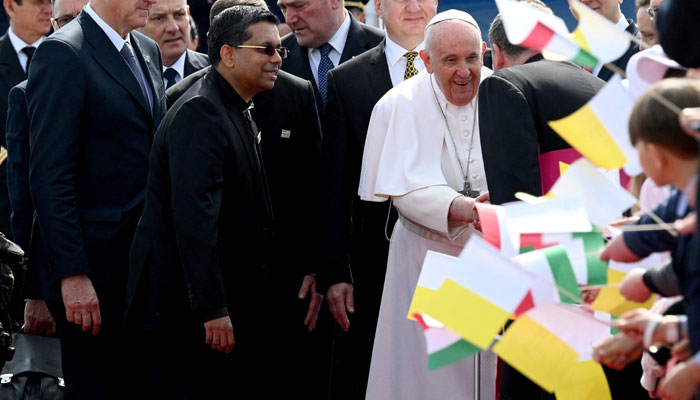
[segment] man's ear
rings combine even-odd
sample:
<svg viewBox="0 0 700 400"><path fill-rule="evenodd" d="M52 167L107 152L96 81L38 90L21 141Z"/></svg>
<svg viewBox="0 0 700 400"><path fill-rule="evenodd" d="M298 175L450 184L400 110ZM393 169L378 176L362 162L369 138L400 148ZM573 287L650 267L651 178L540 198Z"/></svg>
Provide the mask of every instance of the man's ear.
<svg viewBox="0 0 700 400"><path fill-rule="evenodd" d="M421 50L419 53L420 56L423 61L424 64L427 71L427 72L432 74L434 70L431 64L430 65L431 60L430 56L425 50Z"/></svg>
<svg viewBox="0 0 700 400"><path fill-rule="evenodd" d="M235 62L235 55L237 49L232 47L228 45L223 45L220 50L221 62L228 68L234 68L236 63Z"/></svg>
<svg viewBox="0 0 700 400"><path fill-rule="evenodd" d="M384 19L383 14L381 8L381 0L374 0L375 10L377 14L380 19Z"/></svg>
<svg viewBox="0 0 700 400"><path fill-rule="evenodd" d="M3 0L3 5L7 14L10 18L10 19L13 18L15 13L14 10L13 6L14 6L13 0Z"/></svg>

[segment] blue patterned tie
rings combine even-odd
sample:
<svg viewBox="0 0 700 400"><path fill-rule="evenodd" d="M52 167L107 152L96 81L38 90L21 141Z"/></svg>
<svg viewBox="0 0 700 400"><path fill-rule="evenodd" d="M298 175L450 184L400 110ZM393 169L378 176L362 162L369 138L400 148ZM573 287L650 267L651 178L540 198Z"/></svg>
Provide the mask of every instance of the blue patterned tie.
<svg viewBox="0 0 700 400"><path fill-rule="evenodd" d="M124 59L128 65L135 77L150 108L152 108L152 98L144 77L143 71L139 65L137 60L131 48L130 43L126 41L120 52L120 54ZM152 109L150 110L152 113Z"/></svg>
<svg viewBox="0 0 700 400"><path fill-rule="evenodd" d="M332 49L331 45L325 42L319 49L321 53L321 58L320 63L318 69L318 88L322 98L322 99L325 104L327 92L326 81L327 72L334 68L333 62L329 59L329 54Z"/></svg>

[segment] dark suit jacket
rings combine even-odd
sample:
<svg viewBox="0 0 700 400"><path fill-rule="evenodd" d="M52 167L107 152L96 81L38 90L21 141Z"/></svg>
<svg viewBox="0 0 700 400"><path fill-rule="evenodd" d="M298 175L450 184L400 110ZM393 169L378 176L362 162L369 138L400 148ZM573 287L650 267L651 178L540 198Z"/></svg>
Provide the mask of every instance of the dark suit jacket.
<svg viewBox="0 0 700 400"><path fill-rule="evenodd" d="M151 157L149 178L143 215L139 223L131 255L127 300L127 310L147 329L175 323L187 315L193 315L200 323L229 314L234 324L234 329L258 329L255 325L246 325L247 316L259 313L260 309L250 305L251 283L260 288L269 277L268 258L273 219L263 165L257 153L255 140L244 119L243 112L247 107L243 100L215 69L210 69L204 78L198 80L170 109L156 134Z"/></svg>
<svg viewBox="0 0 700 400"><path fill-rule="evenodd" d="M637 43L632 42L627 50L621 57L611 63L625 71L628 62L631 57L639 51L639 47ZM600 71L597 76L604 81L608 81L614 74L612 71L605 67L603 67ZM629 33L635 36L639 37L639 32L634 22L628 19L629 26L625 30Z"/></svg>
<svg viewBox="0 0 700 400"><path fill-rule="evenodd" d="M106 320L122 321L129 250L136 224L141 212L148 173L148 161L153 134L165 110L161 55L156 43L138 32L131 32L132 46L144 72L154 103L151 109L134 75L111 41L91 17L84 10L74 22L58 31L40 45L31 64L27 92L31 124L30 188L42 232L46 241L54 280L80 274L88 274L97 293L104 325Z"/></svg>
<svg viewBox="0 0 700 400"><path fill-rule="evenodd" d="M535 195L543 195L540 178L539 155L571 147L546 123L567 116L580 108L606 83L572 63L543 60L539 54L526 64L498 70L481 83L478 94L481 147L491 202L497 204L515 200L514 194L521 191Z"/></svg>
<svg viewBox="0 0 700 400"><path fill-rule="evenodd" d="M351 282L350 268L359 269L385 271L389 245L384 230L390 202L378 203L361 201L357 193L365 140L372 110L379 99L393 87L385 54L385 40L378 46L330 71L327 80L328 91L323 126L324 134L322 152L322 181L324 192L324 234L327 253L326 269L319 276L320 285L324 288L338 282Z"/></svg>
<svg viewBox="0 0 700 400"><path fill-rule="evenodd" d="M187 49L187 54L185 58L184 78L210 65L209 57L205 54L194 51Z"/></svg>
<svg viewBox="0 0 700 400"><path fill-rule="evenodd" d="M5 147L5 136L8 106L8 95L11 88L25 80L27 76L20 64L16 53L7 33L0 37L0 145ZM0 164L0 231L10 238L12 238L10 219L11 210L8 192L7 191L7 172L6 163Z"/></svg>
<svg viewBox="0 0 700 400"><path fill-rule="evenodd" d="M295 279L312 272L316 272L318 260L310 260L309 255L317 252L317 244L308 238L318 236L319 204L320 192L319 175L321 151L321 130L311 83L280 70L273 89L257 93L253 99L254 107L251 111L252 117L261 133L261 145L275 217L276 234L275 254L278 263L286 263L291 278ZM173 105L188 89L209 72L210 66L187 77L166 91L166 99L169 106Z"/></svg>
<svg viewBox="0 0 700 400"><path fill-rule="evenodd" d="M282 69L291 74L311 82L314 89L319 115L323 116L323 102L317 87L317 84L313 76L308 58L308 48L300 46L293 32L286 35L282 38L282 46L288 48L290 52L287 58L283 60ZM378 45L384 39L384 31L364 24L357 21L350 15L351 21L350 26L344 49L341 55L340 64Z"/></svg>

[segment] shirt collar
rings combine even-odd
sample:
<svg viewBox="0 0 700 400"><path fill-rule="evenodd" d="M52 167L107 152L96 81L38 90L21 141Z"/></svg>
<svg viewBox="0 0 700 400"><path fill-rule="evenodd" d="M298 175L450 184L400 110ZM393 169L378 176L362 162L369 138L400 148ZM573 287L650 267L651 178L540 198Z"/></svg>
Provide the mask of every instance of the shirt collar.
<svg viewBox="0 0 700 400"><path fill-rule="evenodd" d="M163 64L163 72L169 68L173 69L178 73L180 78L184 78L184 74L185 60L187 52L188 51L184 50L186 51L178 58L178 60L169 67L164 66Z"/></svg>
<svg viewBox="0 0 700 400"><path fill-rule="evenodd" d="M345 17L343 22L339 28L331 38L328 42L339 54L342 54L349 32L350 26L350 18L347 11L343 11L345 12Z"/></svg>
<svg viewBox="0 0 700 400"><path fill-rule="evenodd" d="M396 65L406 52L413 51L419 52L424 49L424 42L421 42L415 49L411 50L405 49L396 43L387 35L386 38L385 51L387 59L389 63L389 67Z"/></svg>
<svg viewBox="0 0 700 400"><path fill-rule="evenodd" d="M88 4L83 8L88 14L97 24L104 32L116 48L119 53L121 51L125 43L129 42L130 35L126 35L126 38L123 38L109 25L91 8L90 4Z"/></svg>
<svg viewBox="0 0 700 400"><path fill-rule="evenodd" d="M618 30L623 31L629 26L629 22L627 20L624 15L622 15L615 25Z"/></svg>
<svg viewBox="0 0 700 400"><path fill-rule="evenodd" d="M30 46L38 49L39 44L44 40L44 36L41 36L38 40L33 43L29 44L25 42L14 33L11 27L8 30L8 35L11 43L16 53L20 53L25 47Z"/></svg>

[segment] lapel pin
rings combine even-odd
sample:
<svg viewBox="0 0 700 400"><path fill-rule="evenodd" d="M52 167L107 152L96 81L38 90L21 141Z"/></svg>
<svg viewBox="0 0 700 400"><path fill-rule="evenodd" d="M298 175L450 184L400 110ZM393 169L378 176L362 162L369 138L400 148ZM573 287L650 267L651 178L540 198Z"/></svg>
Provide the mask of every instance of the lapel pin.
<svg viewBox="0 0 700 400"><path fill-rule="evenodd" d="M281 131L281 137L287 139L289 139L292 131L284 129Z"/></svg>
<svg viewBox="0 0 700 400"><path fill-rule="evenodd" d="M143 54L143 57L145 62L150 64L150 58L147 54Z"/></svg>

